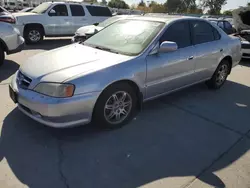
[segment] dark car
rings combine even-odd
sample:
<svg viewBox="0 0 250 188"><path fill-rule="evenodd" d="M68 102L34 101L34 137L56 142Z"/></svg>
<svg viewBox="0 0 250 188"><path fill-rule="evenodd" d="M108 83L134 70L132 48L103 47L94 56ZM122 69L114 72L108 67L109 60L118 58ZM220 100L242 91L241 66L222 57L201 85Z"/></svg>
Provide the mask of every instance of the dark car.
<svg viewBox="0 0 250 188"><path fill-rule="evenodd" d="M235 33L236 31L233 27L231 23L229 21L225 20L212 19L208 19L209 21L217 25L218 26L225 32L229 35Z"/></svg>

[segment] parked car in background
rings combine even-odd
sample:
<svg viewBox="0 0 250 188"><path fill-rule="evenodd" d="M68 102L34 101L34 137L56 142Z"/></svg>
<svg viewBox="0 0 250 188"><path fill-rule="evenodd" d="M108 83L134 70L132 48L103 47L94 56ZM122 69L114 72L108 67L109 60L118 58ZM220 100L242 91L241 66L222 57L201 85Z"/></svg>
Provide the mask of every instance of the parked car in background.
<svg viewBox="0 0 250 188"><path fill-rule="evenodd" d="M225 32L229 35L235 33L236 31L230 23L230 22L227 21L222 19L210 19L212 18L208 19L209 21L217 25L218 26Z"/></svg>
<svg viewBox="0 0 250 188"><path fill-rule="evenodd" d="M13 24L15 23L15 19L13 15L8 11L4 8L0 6L0 22L5 22Z"/></svg>
<svg viewBox="0 0 250 188"><path fill-rule="evenodd" d="M15 28L11 25L7 23L1 22L0 23L0 62L0 66L4 64L3 63L5 58L5 53L10 54L16 53L21 51L22 50L24 45L24 41L23 37L20 36L20 32Z"/></svg>
<svg viewBox="0 0 250 188"><path fill-rule="evenodd" d="M245 58L250 59L250 7L242 7L238 9L237 9L232 12L233 16L233 22L237 31L238 32L234 35L240 38L242 45L242 52L243 56L241 57Z"/></svg>
<svg viewBox="0 0 250 188"><path fill-rule="evenodd" d="M35 8L31 7L26 7L28 8L25 8L18 12L30 12Z"/></svg>
<svg viewBox="0 0 250 188"><path fill-rule="evenodd" d="M13 13L17 21L15 26L19 29L22 35L24 36L26 43L30 44L34 44L39 42L43 40L44 36L51 36L55 37L60 36L70 36L74 35L75 31L79 28L85 25L90 25L95 23L99 23L112 16L111 12L108 7L96 5L89 5L77 3L65 2L46 2L41 4L35 8L31 12L25 13Z"/></svg>
<svg viewBox="0 0 250 188"><path fill-rule="evenodd" d="M110 25L119 20L123 19L134 16L132 15L120 15L118 16L114 16L109 18L98 24L94 25L90 25L81 27L78 29L77 30L75 34L72 38L72 42L82 42L86 40L88 38L92 36L104 28Z"/></svg>
<svg viewBox="0 0 250 188"><path fill-rule="evenodd" d="M13 77L10 86L10 95L14 102L18 103L19 110L35 120L46 125L59 128L85 124L92 121L97 125L110 128L118 128L129 122L140 108L141 103L195 84L206 81L209 88L218 89L224 84L233 67L237 65L241 58L241 44L239 39L228 35L204 19L177 16L167 17L149 17L139 16L120 20L103 29L82 43L77 43L42 53L30 58L24 63Z"/></svg>

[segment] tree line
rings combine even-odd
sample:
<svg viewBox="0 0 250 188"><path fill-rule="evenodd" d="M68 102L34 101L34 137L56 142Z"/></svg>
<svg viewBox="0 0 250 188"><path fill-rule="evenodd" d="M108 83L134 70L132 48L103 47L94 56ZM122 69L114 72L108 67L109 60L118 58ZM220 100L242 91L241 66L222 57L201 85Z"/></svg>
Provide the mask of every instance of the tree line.
<svg viewBox="0 0 250 188"><path fill-rule="evenodd" d="M140 3L136 5L134 4L130 6L123 0L110 0L108 3L104 0L101 1L104 2L111 8L126 9L130 9L128 8L140 10L145 12L160 13L183 13L196 14L200 14L205 13L213 15L217 15L221 14L221 10L223 5L227 4L227 0L200 0L198 4L196 0L168 0L164 3L162 4L155 1L147 1L147 3L142 0L141 1ZM230 15L230 12L226 12L227 15Z"/></svg>

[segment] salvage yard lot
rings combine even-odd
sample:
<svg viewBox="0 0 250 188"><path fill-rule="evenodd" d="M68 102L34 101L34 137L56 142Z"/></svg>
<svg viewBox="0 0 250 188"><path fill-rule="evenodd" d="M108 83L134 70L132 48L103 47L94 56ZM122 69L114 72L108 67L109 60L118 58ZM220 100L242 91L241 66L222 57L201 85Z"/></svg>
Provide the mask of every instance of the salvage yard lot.
<svg viewBox="0 0 250 188"><path fill-rule="evenodd" d="M0 188L12 187L55 188L100 188L129 188L138 187L181 188L185 187L192 188L214 187L241 188L250 188L250 182L250 77L250 61L242 61L240 65L234 68L226 83L221 90L215 91L208 90L204 84L200 84L179 92L145 103L141 113L128 125L121 129L113 131L101 131L92 127L91 125L68 129L55 129L46 127L30 119L18 111L8 95L8 84L12 75L27 58L38 53L71 43L69 39L57 39L55 40L45 40L41 45L28 46L20 53L8 56L4 66L0 68Z"/></svg>

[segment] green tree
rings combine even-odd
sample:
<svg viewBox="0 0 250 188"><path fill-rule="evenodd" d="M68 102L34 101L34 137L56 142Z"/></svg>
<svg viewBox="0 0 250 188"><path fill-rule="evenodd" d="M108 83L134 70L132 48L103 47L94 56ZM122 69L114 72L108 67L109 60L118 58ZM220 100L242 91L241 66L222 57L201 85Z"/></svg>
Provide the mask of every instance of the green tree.
<svg viewBox="0 0 250 188"><path fill-rule="evenodd" d="M102 0L101 2L101 6L102 5L106 6L107 5L107 1L106 0Z"/></svg>
<svg viewBox="0 0 250 188"><path fill-rule="evenodd" d="M185 7L181 0L166 0L168 1L164 4L165 6L168 10L168 12L172 13L183 12L185 8Z"/></svg>
<svg viewBox="0 0 250 188"><path fill-rule="evenodd" d="M146 5L144 1L142 0L141 1L138 5L138 6L142 7L146 7Z"/></svg>
<svg viewBox="0 0 250 188"><path fill-rule="evenodd" d="M112 8L127 9L129 8L129 5L127 4L122 0L112 0L108 2L108 6Z"/></svg>
<svg viewBox="0 0 250 188"><path fill-rule="evenodd" d="M153 1L151 1L149 5L150 11L150 12L155 13L166 13L166 11L167 11L165 6L162 4L158 4L157 2Z"/></svg>
<svg viewBox="0 0 250 188"><path fill-rule="evenodd" d="M223 14L224 15L228 16L232 16L232 11L228 10L226 11L224 11Z"/></svg>
<svg viewBox="0 0 250 188"><path fill-rule="evenodd" d="M208 13L212 15L216 15L220 14L220 12L222 8L222 6L226 4L227 2L227 0L201 0L200 3L201 1L201 5L204 9L206 8L210 9L208 11Z"/></svg>

